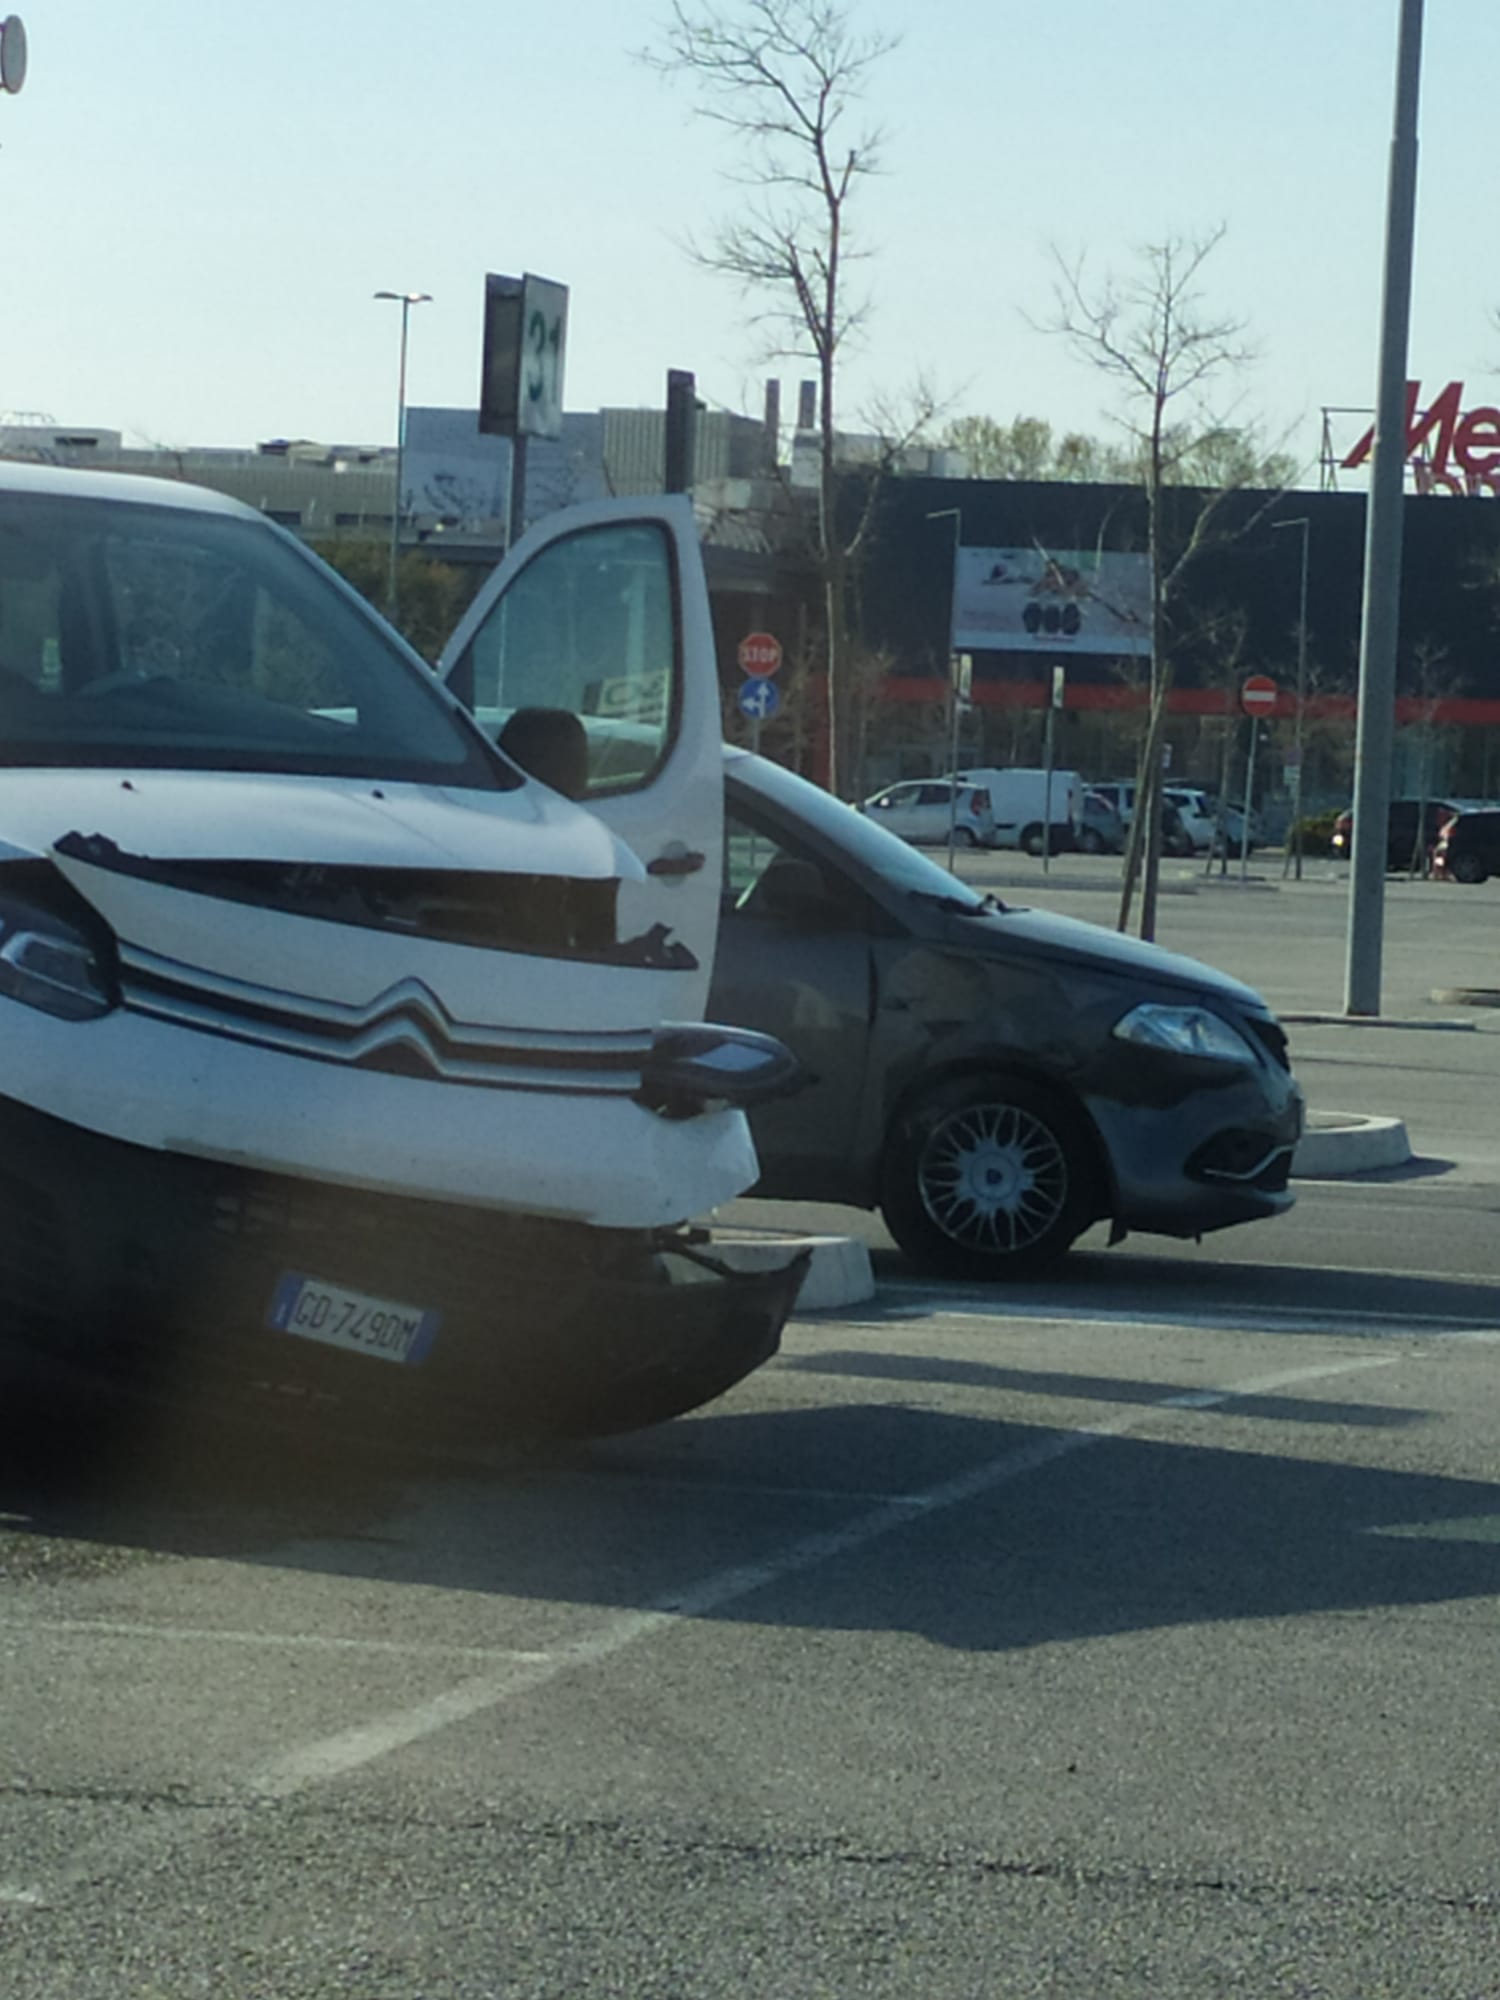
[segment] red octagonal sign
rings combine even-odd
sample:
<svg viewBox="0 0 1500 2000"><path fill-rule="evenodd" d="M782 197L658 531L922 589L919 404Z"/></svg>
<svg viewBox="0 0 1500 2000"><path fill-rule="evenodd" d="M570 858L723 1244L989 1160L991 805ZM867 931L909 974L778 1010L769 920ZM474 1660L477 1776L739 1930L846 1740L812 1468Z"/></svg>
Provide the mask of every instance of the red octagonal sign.
<svg viewBox="0 0 1500 2000"><path fill-rule="evenodd" d="M1240 701L1243 711L1248 715L1256 716L1270 713L1275 707L1278 695L1277 683L1271 677L1263 675L1253 675L1245 678L1240 690Z"/></svg>
<svg viewBox="0 0 1500 2000"><path fill-rule="evenodd" d="M782 662L782 645L773 635L763 632L753 632L740 641L737 653L738 664L744 673L753 677L769 677L776 673Z"/></svg>

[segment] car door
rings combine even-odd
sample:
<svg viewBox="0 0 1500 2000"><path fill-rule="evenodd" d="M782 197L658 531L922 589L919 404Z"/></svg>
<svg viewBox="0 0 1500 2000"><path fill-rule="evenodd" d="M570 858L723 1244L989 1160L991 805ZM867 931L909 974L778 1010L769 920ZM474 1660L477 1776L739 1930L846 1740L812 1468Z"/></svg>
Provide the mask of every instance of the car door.
<svg viewBox="0 0 1500 2000"><path fill-rule="evenodd" d="M867 812L890 832L902 838L911 839L917 835L920 825L919 795L922 788L915 781L891 786L867 802Z"/></svg>
<svg viewBox="0 0 1500 2000"><path fill-rule="evenodd" d="M869 1058L874 982L867 899L854 883L804 846L786 829L731 795L726 807L725 891L719 950L710 1000L710 1017L730 1025L756 1028L781 1040L801 1060L811 1080L798 1094L756 1107L750 1122L762 1166L762 1192L792 1198L836 1200L863 1198L853 1190L854 1158Z"/></svg>
<svg viewBox="0 0 1500 2000"><path fill-rule="evenodd" d="M558 510L528 531L485 583L440 658L437 670L514 760L588 806L638 856L648 880L621 886L619 926L623 938L663 924L691 955L680 993L680 1018L702 1016L717 937L722 841L721 715L715 647L695 518L686 497L666 494Z"/></svg>
<svg viewBox="0 0 1500 2000"><path fill-rule="evenodd" d="M954 788L950 783L929 782L918 787L915 805L912 830L907 837L915 843L945 843L955 819Z"/></svg>

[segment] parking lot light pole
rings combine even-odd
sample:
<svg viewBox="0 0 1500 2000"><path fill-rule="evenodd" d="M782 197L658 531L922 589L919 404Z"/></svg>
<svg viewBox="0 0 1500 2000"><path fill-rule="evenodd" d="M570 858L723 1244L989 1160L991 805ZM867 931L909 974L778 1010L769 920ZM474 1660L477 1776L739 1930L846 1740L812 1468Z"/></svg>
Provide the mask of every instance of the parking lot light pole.
<svg viewBox="0 0 1500 2000"><path fill-rule="evenodd" d="M1307 609L1309 562L1310 520L1306 516L1272 522L1272 529L1301 529L1301 564L1298 627L1298 649L1294 730L1295 761L1293 791L1292 847L1296 880L1302 880L1303 865L1303 837L1302 833L1303 799L1304 719L1307 670ZM1248 820L1242 836L1248 838Z"/></svg>
<svg viewBox="0 0 1500 2000"><path fill-rule="evenodd" d="M390 541L387 598L388 615L394 624L398 615L398 573L400 526L401 522L409 312L412 306L432 300L429 294L380 290L373 295L376 300L399 302L401 309L396 435L395 487Z"/></svg>
<svg viewBox="0 0 1500 2000"><path fill-rule="evenodd" d="M1374 447L1367 509L1353 817L1353 846L1346 959L1345 1014L1376 1017L1380 1010L1385 875L1392 756L1404 506L1405 399L1417 185L1419 88L1423 18L1422 0L1401 0L1395 109L1390 157Z"/></svg>

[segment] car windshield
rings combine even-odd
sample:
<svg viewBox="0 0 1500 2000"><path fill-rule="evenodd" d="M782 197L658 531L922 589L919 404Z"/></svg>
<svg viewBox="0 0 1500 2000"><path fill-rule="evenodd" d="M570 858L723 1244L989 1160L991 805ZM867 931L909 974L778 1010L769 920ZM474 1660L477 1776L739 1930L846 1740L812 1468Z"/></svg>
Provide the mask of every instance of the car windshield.
<svg viewBox="0 0 1500 2000"><path fill-rule="evenodd" d="M503 786L508 776L372 615L310 555L268 523L202 508L32 493L0 493L0 763L12 766L112 766L248 770Z"/></svg>
<svg viewBox="0 0 1500 2000"><path fill-rule="evenodd" d="M749 805L760 797L794 817L816 835L892 887L911 894L937 898L970 914L997 907L993 899L981 894L874 821L817 786L774 764L747 756L734 759L727 767L730 783L738 787Z"/></svg>

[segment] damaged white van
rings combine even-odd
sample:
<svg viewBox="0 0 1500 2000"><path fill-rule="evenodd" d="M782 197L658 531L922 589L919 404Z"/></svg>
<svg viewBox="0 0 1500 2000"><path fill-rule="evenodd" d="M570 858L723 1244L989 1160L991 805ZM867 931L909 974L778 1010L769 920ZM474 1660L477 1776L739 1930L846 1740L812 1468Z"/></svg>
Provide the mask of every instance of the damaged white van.
<svg viewBox="0 0 1500 2000"><path fill-rule="evenodd" d="M801 1269L736 1276L683 1223L752 1184L757 1170L742 1106L791 1083L795 1066L777 1042L701 1023L714 947L722 835L720 716L708 606L690 506L679 498L614 503L557 514L516 547L489 589L489 645L510 663L499 749L416 654L292 536L235 502L170 482L0 464L0 1339L151 1391L332 1404L402 1426L465 1421L490 1433L621 1428L670 1416L720 1393L774 1351Z"/></svg>

